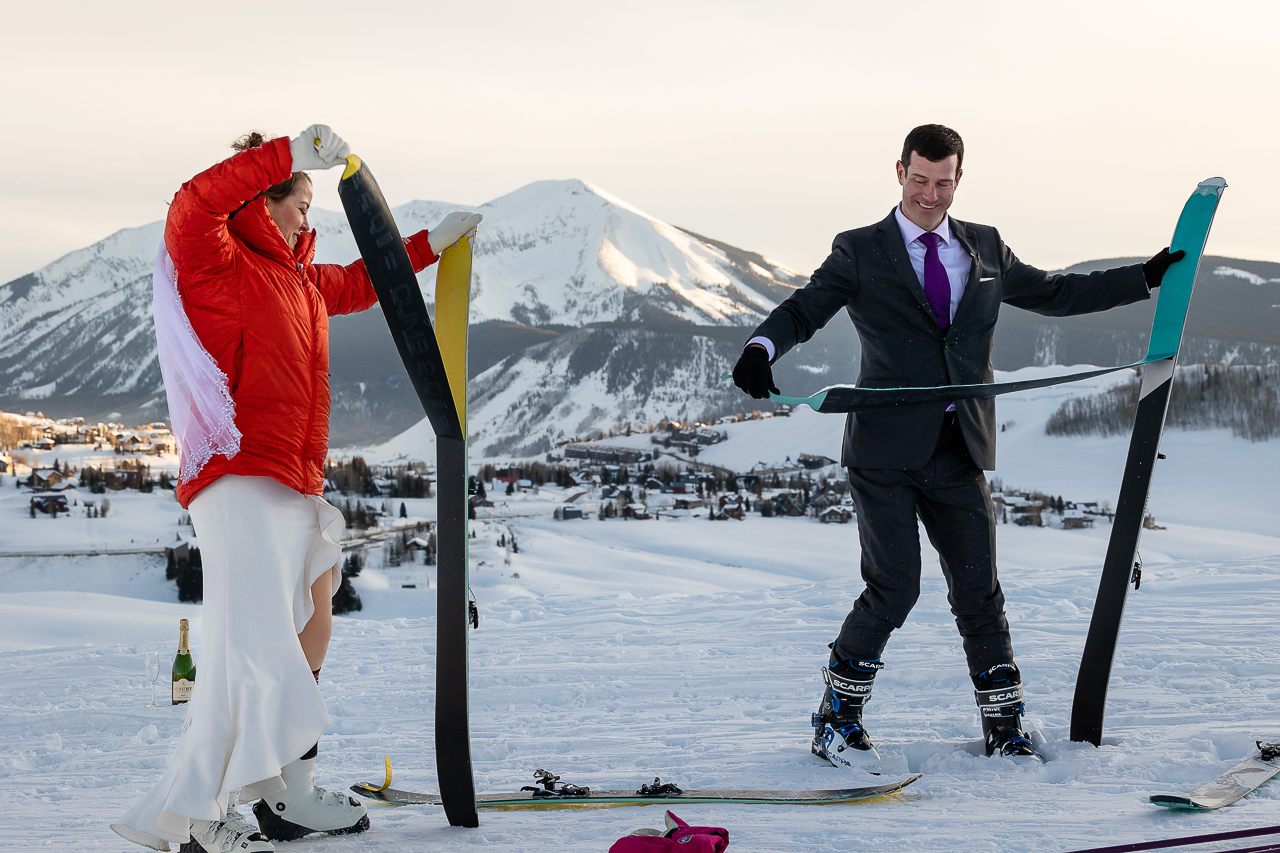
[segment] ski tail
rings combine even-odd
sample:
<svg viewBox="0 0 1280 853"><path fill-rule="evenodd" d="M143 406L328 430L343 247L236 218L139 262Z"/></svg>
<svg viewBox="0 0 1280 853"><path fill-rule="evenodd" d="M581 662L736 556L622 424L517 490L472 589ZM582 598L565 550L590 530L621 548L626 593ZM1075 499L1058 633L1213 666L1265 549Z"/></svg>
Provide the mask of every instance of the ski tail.
<svg viewBox="0 0 1280 853"><path fill-rule="evenodd" d="M1220 197L1226 185L1220 177L1202 181L1183 207L1171 243L1171 251L1184 250L1187 256L1170 266L1163 279L1153 322L1137 410L1111 534L1079 670L1073 702L1070 730L1070 740L1101 745L1107 691L1127 594L1135 576L1137 550L1166 415L1178 353L1193 286Z"/></svg>

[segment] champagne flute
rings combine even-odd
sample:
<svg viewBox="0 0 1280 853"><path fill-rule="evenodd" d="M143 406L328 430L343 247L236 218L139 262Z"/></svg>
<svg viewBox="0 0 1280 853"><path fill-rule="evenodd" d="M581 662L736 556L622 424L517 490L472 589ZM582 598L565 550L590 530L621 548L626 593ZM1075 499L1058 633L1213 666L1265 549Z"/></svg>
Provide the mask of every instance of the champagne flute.
<svg viewBox="0 0 1280 853"><path fill-rule="evenodd" d="M150 704L144 707L161 707L156 701L156 683L159 677L160 665L160 656L158 652L146 652L144 655L144 662L146 674L152 690Z"/></svg>

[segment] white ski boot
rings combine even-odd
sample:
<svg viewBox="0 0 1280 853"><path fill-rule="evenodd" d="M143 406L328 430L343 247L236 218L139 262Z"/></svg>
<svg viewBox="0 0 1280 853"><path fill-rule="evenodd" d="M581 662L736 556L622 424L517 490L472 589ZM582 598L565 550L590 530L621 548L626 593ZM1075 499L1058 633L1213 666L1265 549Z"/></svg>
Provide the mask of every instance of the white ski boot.
<svg viewBox="0 0 1280 853"><path fill-rule="evenodd" d="M239 790L229 794L226 818L216 821L192 820L190 830L191 838L180 847L180 853L274 853L274 847L264 835L247 821L237 809Z"/></svg>
<svg viewBox="0 0 1280 853"><path fill-rule="evenodd" d="M252 808L261 830L270 839L276 841L293 841L311 833L322 832L331 835L338 835L366 831L370 825L365 806L354 798L338 792L331 792L314 785L313 776L316 759L314 751L309 758L302 758L282 768L281 775L287 790L258 801Z"/></svg>

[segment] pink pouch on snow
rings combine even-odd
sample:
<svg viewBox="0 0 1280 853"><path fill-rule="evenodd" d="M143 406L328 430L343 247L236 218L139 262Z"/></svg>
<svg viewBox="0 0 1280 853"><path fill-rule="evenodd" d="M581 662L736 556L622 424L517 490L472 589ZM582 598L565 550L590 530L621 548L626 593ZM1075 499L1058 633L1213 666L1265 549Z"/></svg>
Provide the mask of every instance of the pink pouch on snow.
<svg viewBox="0 0 1280 853"><path fill-rule="evenodd" d="M668 810L665 814L667 831L662 834L659 830L645 829L621 838L611 846L608 853L722 853L730 843L727 829L715 827L691 826Z"/></svg>

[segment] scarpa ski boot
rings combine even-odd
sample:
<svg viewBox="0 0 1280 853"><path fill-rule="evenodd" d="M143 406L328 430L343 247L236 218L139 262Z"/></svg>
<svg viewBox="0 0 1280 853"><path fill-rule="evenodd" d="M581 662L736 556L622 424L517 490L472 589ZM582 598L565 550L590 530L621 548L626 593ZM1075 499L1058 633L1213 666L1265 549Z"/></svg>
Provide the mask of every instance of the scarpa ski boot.
<svg viewBox="0 0 1280 853"><path fill-rule="evenodd" d="M292 841L314 832L336 835L362 832L368 829L370 825L365 806L355 799L339 792L331 792L314 785L313 776L317 753L313 749L307 756L282 768L281 776L287 787L284 791L258 801L252 808L260 829L270 839L276 841Z"/></svg>
<svg viewBox="0 0 1280 853"><path fill-rule="evenodd" d="M828 761L834 766L844 768L860 768L872 773L879 773L879 756L870 740L862 722L862 708L870 698L874 677L883 664L879 661L839 660L833 651L829 665L821 671L826 687L818 712L811 716L815 733L811 749L813 754Z"/></svg>
<svg viewBox="0 0 1280 853"><path fill-rule="evenodd" d="M1021 716L1024 710L1023 693L1019 668L1013 663L1003 663L991 667L973 678L976 700L980 710L986 754L1016 757L1038 757L1031 742L1022 728Z"/></svg>

